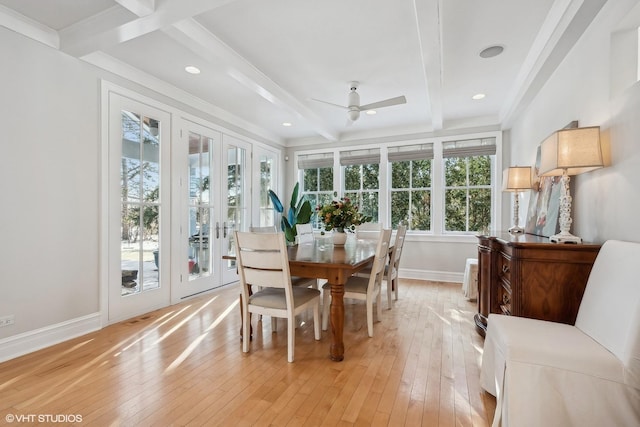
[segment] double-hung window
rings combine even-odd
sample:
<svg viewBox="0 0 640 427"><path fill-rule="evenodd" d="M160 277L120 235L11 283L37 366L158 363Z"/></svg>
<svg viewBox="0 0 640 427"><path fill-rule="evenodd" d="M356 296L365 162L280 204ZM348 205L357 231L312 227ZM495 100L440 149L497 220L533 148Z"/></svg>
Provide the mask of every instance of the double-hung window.
<svg viewBox="0 0 640 427"><path fill-rule="evenodd" d="M499 131L457 137L439 137L383 142L365 146L327 148L297 153L298 182L301 186L301 194L315 206L327 204L335 197L350 197L364 215L371 216L373 222L380 222L395 229L402 222L415 234L440 236L469 235L491 229L491 224L500 224L499 195L497 188L500 178L496 171L500 169L501 137ZM315 217L311 220L316 228L322 228Z"/></svg>
<svg viewBox="0 0 640 427"><path fill-rule="evenodd" d="M432 164L434 155L433 143L425 143L423 144L388 147L388 158L391 170L390 202L391 224L392 228L396 228L401 221L411 230L431 231L431 223Z"/></svg>
<svg viewBox="0 0 640 427"><path fill-rule="evenodd" d="M340 151L340 163L343 168L344 176L344 195L352 200L360 207L360 211L365 215L372 217L372 222L379 222L380 188L380 148L373 148L367 149L344 151Z"/></svg>
<svg viewBox="0 0 640 427"><path fill-rule="evenodd" d="M301 187L301 195L310 202L313 209L314 209L311 222L315 228L320 228L315 208L319 205L323 205L329 203L333 198L334 185L333 166L333 153L327 153L307 154L298 156L298 168L301 172L302 176Z"/></svg>
<svg viewBox="0 0 640 427"><path fill-rule="evenodd" d="M481 231L488 228L491 221L492 193L492 166L496 151L496 138L492 138L452 141L445 141L442 146L444 174L444 232L468 232Z"/></svg>

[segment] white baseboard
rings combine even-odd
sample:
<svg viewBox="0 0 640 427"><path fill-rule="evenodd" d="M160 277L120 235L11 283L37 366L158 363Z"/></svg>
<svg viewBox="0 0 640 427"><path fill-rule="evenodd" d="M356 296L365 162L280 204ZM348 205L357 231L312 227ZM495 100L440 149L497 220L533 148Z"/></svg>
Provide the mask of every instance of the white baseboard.
<svg viewBox="0 0 640 427"><path fill-rule="evenodd" d="M400 269L398 273L400 278L446 282L461 283L463 282L464 274L456 272L436 271L417 269Z"/></svg>
<svg viewBox="0 0 640 427"><path fill-rule="evenodd" d="M100 313L94 313L92 314L45 327L6 338L0 340L0 362L12 359L32 352L47 347L54 345L85 334L101 329Z"/></svg>

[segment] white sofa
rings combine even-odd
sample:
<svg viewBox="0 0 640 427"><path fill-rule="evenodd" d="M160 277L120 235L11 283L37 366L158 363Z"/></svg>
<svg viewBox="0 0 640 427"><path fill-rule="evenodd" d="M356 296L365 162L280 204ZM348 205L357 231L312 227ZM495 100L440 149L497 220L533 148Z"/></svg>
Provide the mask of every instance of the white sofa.
<svg viewBox="0 0 640 427"><path fill-rule="evenodd" d="M640 243L607 241L602 247L592 269L579 310L575 326L538 320L493 314L489 315L481 372L481 386L497 398L497 404L493 426L545 426L581 426L640 426Z"/></svg>

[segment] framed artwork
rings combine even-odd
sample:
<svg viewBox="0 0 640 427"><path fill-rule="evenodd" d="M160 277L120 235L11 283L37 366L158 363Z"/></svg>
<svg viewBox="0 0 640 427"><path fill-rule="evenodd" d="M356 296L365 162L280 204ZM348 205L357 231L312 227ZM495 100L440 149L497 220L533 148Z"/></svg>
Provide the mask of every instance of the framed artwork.
<svg viewBox="0 0 640 427"><path fill-rule="evenodd" d="M535 182L529 198L529 203L525 228L525 233L546 237L559 233L559 204L561 185L560 183L561 177L542 177L538 176L540 164L541 152L540 146L538 146L534 170L536 183Z"/></svg>

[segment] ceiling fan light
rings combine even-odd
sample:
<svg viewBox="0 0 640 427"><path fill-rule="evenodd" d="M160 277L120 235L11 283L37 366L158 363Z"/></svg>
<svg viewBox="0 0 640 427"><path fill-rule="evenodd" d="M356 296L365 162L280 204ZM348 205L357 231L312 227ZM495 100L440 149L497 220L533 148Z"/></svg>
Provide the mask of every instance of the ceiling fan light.
<svg viewBox="0 0 640 427"><path fill-rule="evenodd" d="M355 121L359 118L360 112L358 109L349 109L348 114L348 116L351 121Z"/></svg>

